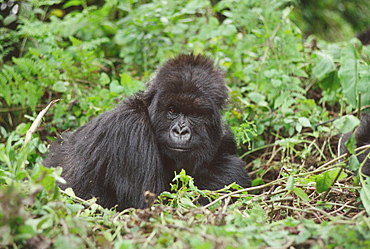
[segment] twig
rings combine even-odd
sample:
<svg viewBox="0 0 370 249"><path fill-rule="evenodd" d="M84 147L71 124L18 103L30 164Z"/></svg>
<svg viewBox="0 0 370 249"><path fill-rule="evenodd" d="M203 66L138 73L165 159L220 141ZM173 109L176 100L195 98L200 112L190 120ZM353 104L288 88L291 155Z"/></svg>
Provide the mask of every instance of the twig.
<svg viewBox="0 0 370 249"><path fill-rule="evenodd" d="M314 126L315 128L321 125L323 125L334 121L340 118L340 117L336 117L331 119L315 124ZM346 116L353 115L365 109L370 108L370 105L365 105L367 106L363 106L357 110L357 109L352 112L345 115L344 116ZM343 117L342 115L341 118L342 117Z"/></svg>
<svg viewBox="0 0 370 249"><path fill-rule="evenodd" d="M268 53L271 46L272 42L275 37L281 26L281 23L279 23L279 24L275 29L271 35L266 46L266 48L263 56L261 60L263 62L267 59Z"/></svg>
<svg viewBox="0 0 370 249"><path fill-rule="evenodd" d="M344 153L344 154L333 159L327 162L319 167L313 171L312 171L305 173L301 173L297 175L301 176L306 175L311 175L311 174L320 172L328 170L328 168L325 168L332 164L340 160L345 159L348 155L348 153ZM363 150L369 148L370 148L370 145L365 145L360 147L359 147L355 149L355 152L357 152L361 151L361 152L361 153L365 153L367 151L362 151Z"/></svg>
<svg viewBox="0 0 370 249"><path fill-rule="evenodd" d="M333 186L337 181L339 177L343 170L344 166L341 166L340 169L337 174L335 178L331 184L329 188L325 193L322 199L322 201L325 201Z"/></svg>
<svg viewBox="0 0 370 249"><path fill-rule="evenodd" d="M51 106L52 105L57 102L61 100L59 99L58 99L50 102L38 115L27 132L26 133L25 140L23 146L23 147L27 145L27 143L31 140L32 136L32 134L36 131L40 124L42 120L42 119L48 110Z"/></svg>
<svg viewBox="0 0 370 249"><path fill-rule="evenodd" d="M91 207L93 205L91 204L96 204L97 206L97 210L102 211L103 211L106 209L104 208L98 204L94 202L94 203L90 203L90 202L77 196L73 196L69 194L64 190L60 189L59 191L63 194L73 199L74 199L74 201L78 202L87 207Z"/></svg>
<svg viewBox="0 0 370 249"><path fill-rule="evenodd" d="M295 240L294 238L289 238L288 236L287 241L284 245L279 246L267 247L263 247L266 249L281 249L292 248L290 247L294 244Z"/></svg>
<svg viewBox="0 0 370 249"><path fill-rule="evenodd" d="M246 188L232 192L226 194L222 196L221 196L208 204L202 207L206 209L213 205L219 201L220 201L230 196L242 193L243 192L258 190L264 188L268 186L273 185L277 182L279 182L279 180L276 180L269 183L262 185L259 186Z"/></svg>
<svg viewBox="0 0 370 249"><path fill-rule="evenodd" d="M153 238L155 236L156 232L154 229L145 241L143 245L143 248L147 248L150 242Z"/></svg>

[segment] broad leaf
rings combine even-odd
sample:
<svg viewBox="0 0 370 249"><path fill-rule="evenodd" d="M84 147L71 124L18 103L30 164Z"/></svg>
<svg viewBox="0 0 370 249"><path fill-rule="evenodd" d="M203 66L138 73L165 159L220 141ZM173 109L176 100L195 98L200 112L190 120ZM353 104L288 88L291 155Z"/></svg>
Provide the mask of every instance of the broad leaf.
<svg viewBox="0 0 370 249"><path fill-rule="evenodd" d="M340 59L341 67L339 71L339 76L344 95L348 101L353 107L357 106L357 85L358 79L357 62L354 45L350 44L342 50L342 54Z"/></svg>

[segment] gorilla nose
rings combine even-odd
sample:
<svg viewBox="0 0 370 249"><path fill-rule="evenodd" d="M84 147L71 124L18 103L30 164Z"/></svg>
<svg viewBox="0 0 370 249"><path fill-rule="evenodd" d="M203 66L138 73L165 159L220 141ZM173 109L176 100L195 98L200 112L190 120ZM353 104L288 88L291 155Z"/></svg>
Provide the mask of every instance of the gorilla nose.
<svg viewBox="0 0 370 249"><path fill-rule="evenodd" d="M191 136L191 131L189 127L187 126L179 125L177 124L173 126L170 135L171 133L171 138L175 141L181 143L185 143L190 140Z"/></svg>

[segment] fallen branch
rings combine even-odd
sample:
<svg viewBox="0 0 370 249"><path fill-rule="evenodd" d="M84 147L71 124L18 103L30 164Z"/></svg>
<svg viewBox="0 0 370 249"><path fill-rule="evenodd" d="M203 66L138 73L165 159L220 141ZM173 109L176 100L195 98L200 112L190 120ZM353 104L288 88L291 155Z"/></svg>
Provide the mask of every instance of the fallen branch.
<svg viewBox="0 0 370 249"><path fill-rule="evenodd" d="M39 126L42 120L42 119L51 106L55 103L61 100L59 99L51 101L41 112L40 110L40 112L34 121L29 129L26 133L25 140L23 146L23 147L26 146L31 139L32 138L32 134L35 133L35 132Z"/></svg>

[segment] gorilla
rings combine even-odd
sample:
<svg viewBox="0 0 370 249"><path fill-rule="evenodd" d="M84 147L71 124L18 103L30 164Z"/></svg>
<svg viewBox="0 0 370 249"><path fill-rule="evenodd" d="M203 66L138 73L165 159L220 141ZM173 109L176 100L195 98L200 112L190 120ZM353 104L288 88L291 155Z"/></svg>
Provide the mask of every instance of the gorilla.
<svg viewBox="0 0 370 249"><path fill-rule="evenodd" d="M222 119L222 110L228 95L222 71L214 66L212 60L203 56L190 54L182 54L169 60L157 71L156 76L147 84L147 89L124 100L121 104L93 119L73 132L63 133L50 147L49 153L43 164L47 167L63 167L62 177L66 180L66 184L59 184L62 189L71 187L77 196L86 199L97 197L99 205L109 208L116 206L118 211L131 207L138 208L147 208L144 192L149 191L157 195L169 188L175 173L183 169L194 178L194 182L200 189L217 190L234 182L243 187L250 187L250 179L245 168L245 164L236 154L236 148L233 135Z"/></svg>
<svg viewBox="0 0 370 249"><path fill-rule="evenodd" d="M357 128L355 136L356 142L356 148L366 145L370 145L370 114L365 114L361 116L360 120L361 122L359 127ZM359 155L357 157L360 163L362 163L366 158L365 162L362 168L362 173L368 176L370 176L370 159L367 159L366 159L367 156L370 152L370 149L366 149L366 151L361 151ZM349 133L343 134L340 145L340 153L338 154L343 154L348 152L348 151L345 144L352 134L351 132Z"/></svg>

